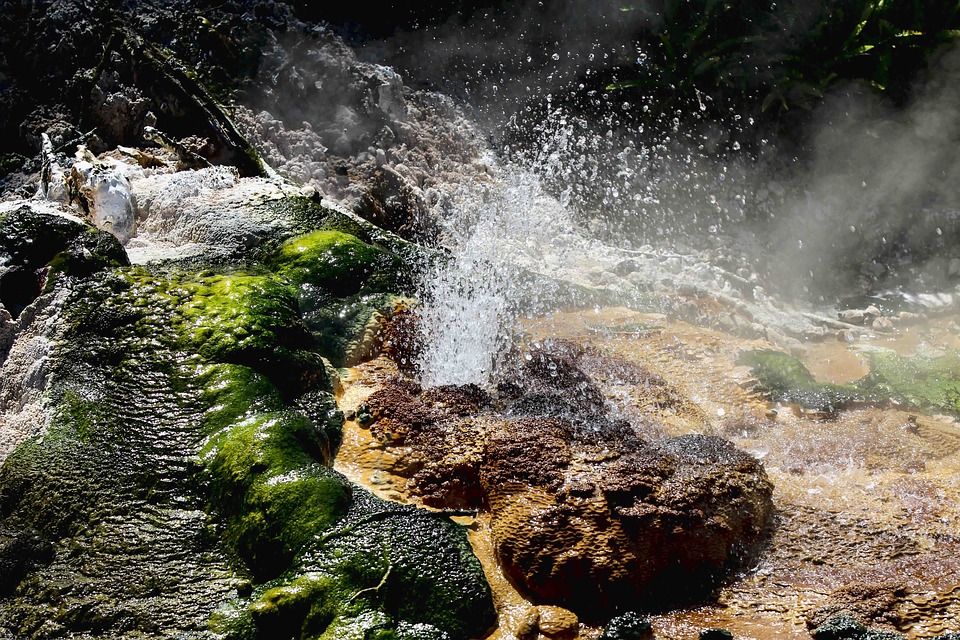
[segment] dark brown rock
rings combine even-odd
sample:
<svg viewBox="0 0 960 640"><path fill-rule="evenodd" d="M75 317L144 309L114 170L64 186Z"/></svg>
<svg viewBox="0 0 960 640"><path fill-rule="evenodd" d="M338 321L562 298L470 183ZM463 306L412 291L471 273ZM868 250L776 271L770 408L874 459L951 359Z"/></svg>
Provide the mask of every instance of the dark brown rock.
<svg viewBox="0 0 960 640"><path fill-rule="evenodd" d="M744 563L761 540L772 509L772 487L758 462L717 437L689 436L652 446L637 440L605 443L622 455L603 459L589 459L559 445L556 433L545 430L543 434L528 432L512 444L489 448L481 472L493 517L494 544L505 569L514 580L542 601L561 604L588 618L631 605L640 597L646 606L668 599L674 604L686 597L704 596L730 570Z"/></svg>
<svg viewBox="0 0 960 640"><path fill-rule="evenodd" d="M668 383L627 361L607 361L570 343L553 343L531 352L494 399L476 387L445 387L424 390L411 381L394 380L369 398L370 411L380 419L370 432L403 432L403 442L418 463L408 467L408 489L427 505L442 508L489 508L494 546L504 570L519 587L543 603L564 606L585 619L600 619L616 611L682 604L705 596L735 569L749 562L760 548L772 510L772 488L759 461L717 436L689 435L657 442L642 441L627 422L606 415L603 395L584 365L624 383L663 390Z"/></svg>

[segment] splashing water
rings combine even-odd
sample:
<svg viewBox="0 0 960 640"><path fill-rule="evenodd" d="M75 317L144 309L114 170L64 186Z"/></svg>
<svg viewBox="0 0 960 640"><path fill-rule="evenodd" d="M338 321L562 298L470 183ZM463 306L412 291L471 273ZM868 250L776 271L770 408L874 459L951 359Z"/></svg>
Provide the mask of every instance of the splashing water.
<svg viewBox="0 0 960 640"><path fill-rule="evenodd" d="M498 357L510 347L514 323L526 309L549 305L549 287L531 287L529 275L538 274L587 285L589 271L607 268L623 255L619 251L590 240L578 233L568 211L560 201L546 193L538 177L532 172L508 166L497 169L498 179L491 185L466 189L456 199L445 229L452 247L450 257L424 276L420 317L425 349L418 362L422 383L426 385L488 383L497 366Z"/></svg>

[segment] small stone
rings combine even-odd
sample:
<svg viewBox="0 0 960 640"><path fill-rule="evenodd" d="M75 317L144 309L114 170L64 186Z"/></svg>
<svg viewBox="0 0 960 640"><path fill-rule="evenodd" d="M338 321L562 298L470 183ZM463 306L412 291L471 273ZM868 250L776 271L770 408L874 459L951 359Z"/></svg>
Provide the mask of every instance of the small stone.
<svg viewBox="0 0 960 640"><path fill-rule="evenodd" d="M516 629L515 634L518 640L536 640L539 634L539 629L540 613L536 607L530 607L525 613Z"/></svg>
<svg viewBox="0 0 960 640"><path fill-rule="evenodd" d="M622 277L624 277L638 270L639 268L637 261L630 259L625 259L612 267L612 272Z"/></svg>
<svg viewBox="0 0 960 640"><path fill-rule="evenodd" d="M571 638L577 635L579 631L579 620L576 614L564 608L552 606L537 606L539 617L539 628L541 633L546 636L553 638Z"/></svg>
<svg viewBox="0 0 960 640"><path fill-rule="evenodd" d="M374 417L369 411L364 408L360 408L356 413L355 418L358 424L362 427L367 427L371 425L374 421Z"/></svg>
<svg viewBox="0 0 960 640"><path fill-rule="evenodd" d="M634 612L628 612L611 620L604 629L599 640L652 640L654 636L653 630L649 620Z"/></svg>
<svg viewBox="0 0 960 640"><path fill-rule="evenodd" d="M862 325L865 321L865 312L861 309L846 309L838 312L838 318L843 321L852 324L857 324Z"/></svg>
<svg viewBox="0 0 960 640"><path fill-rule="evenodd" d="M718 315L717 320L718 328L723 331L731 334L735 332L737 327L736 321L731 313L727 312L723 312Z"/></svg>
<svg viewBox="0 0 960 640"><path fill-rule="evenodd" d="M855 342L857 339L856 333L852 330L839 330L836 335L838 341L842 342L851 343Z"/></svg>
<svg viewBox="0 0 960 640"><path fill-rule="evenodd" d="M720 628L712 628L701 631L699 635L699 640L730 640L735 636L728 630Z"/></svg>
<svg viewBox="0 0 960 640"><path fill-rule="evenodd" d="M883 317L878 317L873 320L872 325L873 330L880 332L888 332L893 331L894 327L893 322L889 318Z"/></svg>

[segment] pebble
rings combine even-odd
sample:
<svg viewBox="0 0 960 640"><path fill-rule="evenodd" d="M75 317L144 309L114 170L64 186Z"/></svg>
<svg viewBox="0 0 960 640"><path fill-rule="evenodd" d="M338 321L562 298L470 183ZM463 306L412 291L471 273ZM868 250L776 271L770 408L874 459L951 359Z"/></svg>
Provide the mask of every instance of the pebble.
<svg viewBox="0 0 960 640"><path fill-rule="evenodd" d="M579 620L576 614L564 608L553 606L537 606L539 614L539 627L542 634L552 638L571 638L577 635L579 631Z"/></svg>
<svg viewBox="0 0 960 640"><path fill-rule="evenodd" d="M871 326L873 330L880 332L888 332L893 331L894 327L893 322L889 318L883 317L878 317L873 320L873 322Z"/></svg>
<svg viewBox="0 0 960 640"><path fill-rule="evenodd" d="M536 607L530 607L523 615L516 629L515 634L518 640L535 640L539 634L539 612Z"/></svg>

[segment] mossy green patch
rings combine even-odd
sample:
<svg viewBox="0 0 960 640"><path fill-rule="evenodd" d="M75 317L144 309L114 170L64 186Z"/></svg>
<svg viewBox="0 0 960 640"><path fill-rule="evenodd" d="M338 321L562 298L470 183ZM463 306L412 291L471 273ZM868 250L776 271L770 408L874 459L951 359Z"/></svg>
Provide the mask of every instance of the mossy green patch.
<svg viewBox="0 0 960 640"><path fill-rule="evenodd" d="M857 384L870 388L881 394L887 395L900 402L923 409L930 409L960 415L960 352L950 351L934 356L918 355L912 358L907 358L888 350L871 350L866 352L870 366L870 374Z"/></svg>
<svg viewBox="0 0 960 640"><path fill-rule="evenodd" d="M293 238L284 243L272 261L279 274L298 284L309 284L317 286L337 297L352 295L362 292L378 292L395 290L397 275L403 268L399 258L380 248L362 241L354 235L333 230L321 230Z"/></svg>
<svg viewBox="0 0 960 640"><path fill-rule="evenodd" d="M303 339L297 302L295 290L272 277L239 273L230 275L216 275L182 282L181 286L186 294L184 305L178 310L183 317L188 347L211 361L231 361L237 354L267 351L286 343L296 344L297 339Z"/></svg>
<svg viewBox="0 0 960 640"><path fill-rule="evenodd" d="M116 418L109 406L99 401L82 399L75 391L66 391L58 404L56 421L61 424L66 424L70 426L70 430L80 441L89 441L103 426ZM59 430L53 430L54 438L58 434Z"/></svg>
<svg viewBox="0 0 960 640"><path fill-rule="evenodd" d="M817 411L836 411L854 402L874 401L882 399L871 392L853 385L843 385L817 382L815 378L799 360L785 353L772 350L755 350L742 353L737 360L737 364L750 366L753 374L757 379L762 390L769 394L773 401L800 405L805 408Z"/></svg>
<svg viewBox="0 0 960 640"><path fill-rule="evenodd" d="M260 579L273 577L286 568L304 545L343 514L349 502L349 486L344 479L320 463L330 464L342 433L342 417L316 422L305 413L288 409L278 391L266 378L243 366L219 364L203 368L198 377L203 386L201 398L206 408L203 424L205 432L212 434L199 454L204 476L210 487L212 504L225 520L224 540L237 552Z"/></svg>
<svg viewBox="0 0 960 640"><path fill-rule="evenodd" d="M484 575L460 528L441 517L411 507L387 503L357 488L348 515L322 535L300 560L299 569L259 589L245 608L236 602L214 618L214 629L230 638L248 640L281 637L330 640L340 639L389 638L416 640L440 639L462 640L483 635L496 619Z"/></svg>
<svg viewBox="0 0 960 640"><path fill-rule="evenodd" d="M870 373L860 380L844 385L817 382L814 377L799 360L787 354L771 350L760 350L743 352L736 363L750 366L762 389L775 401L795 403L810 409L834 411L854 402L882 402L893 400L908 406L960 415L960 352L950 351L934 356L920 355L908 358L886 349L865 350L869 361Z"/></svg>

